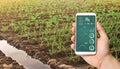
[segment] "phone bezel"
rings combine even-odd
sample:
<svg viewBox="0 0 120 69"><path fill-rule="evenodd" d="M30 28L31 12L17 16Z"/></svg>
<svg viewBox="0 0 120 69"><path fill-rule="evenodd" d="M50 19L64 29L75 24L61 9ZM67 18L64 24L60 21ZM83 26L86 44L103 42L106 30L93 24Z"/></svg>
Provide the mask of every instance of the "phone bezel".
<svg viewBox="0 0 120 69"><path fill-rule="evenodd" d="M75 54L80 55L92 55L96 54L96 50L97 46L96 45L96 41L95 44L96 48L95 46L95 51L93 52L80 52L76 51L76 46L75 48ZM95 29L96 27L96 14L94 13L77 13L76 16L76 20L77 20L77 16L83 15L82 16L90 15L95 16ZM95 30L95 36L96 34L96 28ZM96 35L95 37L95 42L96 40ZM76 29L77 31L77 27L76 25ZM76 45L76 41L75 44ZM76 22L77 22L78 21L76 21ZM77 32L76 31L76 33L77 33ZM76 37L77 39L77 36Z"/></svg>

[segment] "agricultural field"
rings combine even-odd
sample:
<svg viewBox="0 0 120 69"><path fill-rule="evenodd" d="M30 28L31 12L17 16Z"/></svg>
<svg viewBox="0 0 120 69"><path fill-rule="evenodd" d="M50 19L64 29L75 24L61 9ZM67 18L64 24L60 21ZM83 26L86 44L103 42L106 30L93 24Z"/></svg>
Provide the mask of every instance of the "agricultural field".
<svg viewBox="0 0 120 69"><path fill-rule="evenodd" d="M69 47L72 43L71 41L71 37L73 33L71 31L73 21L74 23L75 21L75 17L76 13L81 12L93 12L97 14L97 21L101 23L101 24L104 28L109 38L109 40L110 50L114 57L120 60L120 1L118 0L0 0L0 39L4 39L8 41L8 43L9 43L19 49L26 51L26 53L32 57L41 61L46 64L49 64L53 69L66 68L64 69L71 68L79 68L87 69L91 68L95 69L94 67L90 66L79 56L75 55L73 50Z"/></svg>

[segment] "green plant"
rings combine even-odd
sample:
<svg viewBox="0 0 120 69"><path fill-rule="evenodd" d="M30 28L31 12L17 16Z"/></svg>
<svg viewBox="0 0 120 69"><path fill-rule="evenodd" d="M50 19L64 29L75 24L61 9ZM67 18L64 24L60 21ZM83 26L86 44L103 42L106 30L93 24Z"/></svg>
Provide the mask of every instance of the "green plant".
<svg viewBox="0 0 120 69"><path fill-rule="evenodd" d="M2 26L1 32L2 30L3 32L8 31L8 28L10 27L6 26Z"/></svg>
<svg viewBox="0 0 120 69"><path fill-rule="evenodd" d="M32 43L33 42L38 42L40 46L47 46L50 48L49 53L49 54L53 55L58 51L63 51L63 50L67 51L66 46L66 45L68 46L72 43L70 40L70 38L72 34L71 30L72 26L71 24L74 22L75 22L75 14L79 12L93 12L97 14L97 21L99 21L104 28L106 33L108 34L111 48L109 48L117 53L113 55L117 58L119 58L118 53L116 50L120 50L120 41L119 43L120 37L120 26L119 28L120 22L120 9L119 11L120 1L118 0L109 0L108 2L103 0L75 0L77 1L71 0L30 0L32 1L26 0L0 0L0 24L2 24L1 31L6 31L13 30L10 32L21 35L22 36L27 34L27 40ZM68 53L66 53L69 62L70 60L71 62L72 58L76 57L71 51L68 56ZM78 57L76 58L80 59L80 57Z"/></svg>
<svg viewBox="0 0 120 69"><path fill-rule="evenodd" d="M16 32L16 30L17 32L19 28L20 27L15 24L15 23L11 23L10 26L12 29L13 30Z"/></svg>
<svg viewBox="0 0 120 69"><path fill-rule="evenodd" d="M65 48L62 43L63 42L61 38L57 39L59 40L58 45L59 43L58 48L60 50L64 50Z"/></svg>
<svg viewBox="0 0 120 69"><path fill-rule="evenodd" d="M52 56L55 52L54 45L52 43L52 47L49 51L49 52Z"/></svg>

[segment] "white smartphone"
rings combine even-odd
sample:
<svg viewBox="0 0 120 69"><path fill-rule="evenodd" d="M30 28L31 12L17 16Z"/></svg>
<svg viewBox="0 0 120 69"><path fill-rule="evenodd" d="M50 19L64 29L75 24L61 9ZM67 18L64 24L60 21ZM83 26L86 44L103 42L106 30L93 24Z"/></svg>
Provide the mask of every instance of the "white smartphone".
<svg viewBox="0 0 120 69"><path fill-rule="evenodd" d="M75 52L78 56L79 55L91 55L96 54L96 14L94 13L77 13L76 16L76 40L75 45L76 43Z"/></svg>

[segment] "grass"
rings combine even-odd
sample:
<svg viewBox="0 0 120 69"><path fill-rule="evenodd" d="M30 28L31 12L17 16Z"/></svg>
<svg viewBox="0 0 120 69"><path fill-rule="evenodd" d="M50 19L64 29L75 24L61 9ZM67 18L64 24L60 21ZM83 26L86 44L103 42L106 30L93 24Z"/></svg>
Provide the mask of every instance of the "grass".
<svg viewBox="0 0 120 69"><path fill-rule="evenodd" d="M120 50L120 25L120 4L119 0L78 0L37 0L1 0L0 3L0 9L1 7L0 14L0 22L2 25L1 31L3 31L4 32L9 30L10 28L15 33L22 36L26 34L27 34L27 40L31 42L29 43L36 41L41 42L37 44L41 45L39 46L44 45L50 47L49 53L52 55L55 55L53 54L57 52L55 51L60 51L67 50L67 47L70 46L71 42L70 43L70 38L72 35L71 28L72 23L75 22L75 14L78 12L95 12L97 15L97 21L99 21L101 23L108 35L109 37L111 47L112 46L111 50L116 51L116 50ZM68 62L72 58L74 54L67 56L69 57ZM117 59L118 58L117 53L114 55ZM71 54L71 53L72 52L68 53Z"/></svg>

